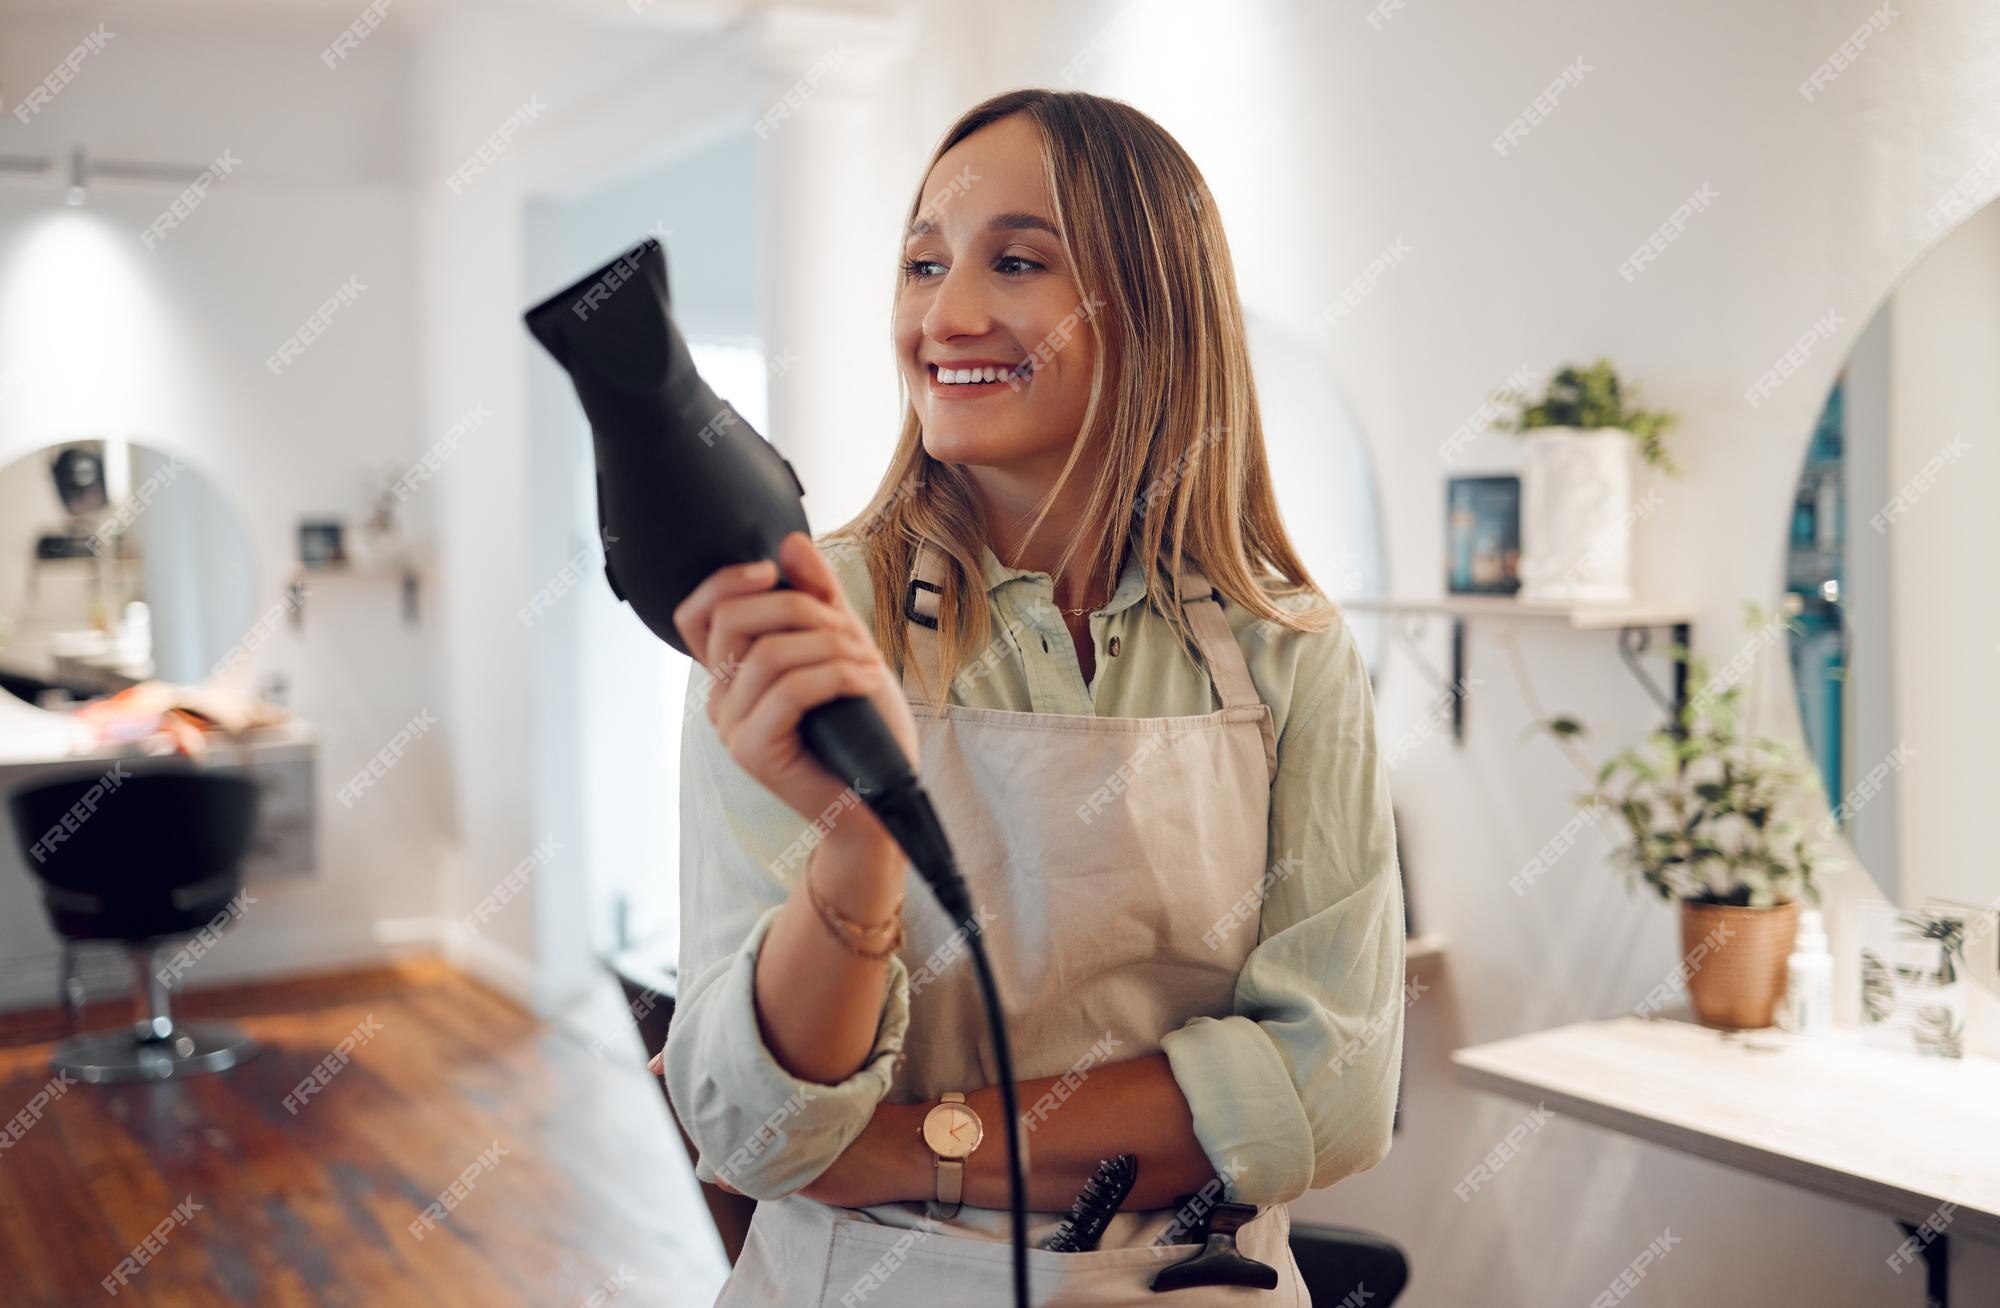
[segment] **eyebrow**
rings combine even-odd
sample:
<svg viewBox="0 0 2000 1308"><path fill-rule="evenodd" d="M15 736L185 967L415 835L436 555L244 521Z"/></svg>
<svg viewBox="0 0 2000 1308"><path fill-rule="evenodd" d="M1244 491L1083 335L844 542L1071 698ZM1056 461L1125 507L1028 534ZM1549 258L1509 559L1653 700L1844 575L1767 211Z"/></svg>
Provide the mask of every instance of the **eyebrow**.
<svg viewBox="0 0 2000 1308"><path fill-rule="evenodd" d="M1009 212L996 215L987 223L987 230L1038 230L1046 232L1060 240L1062 234L1049 220L1037 214L1026 212ZM936 221L920 217L912 222L906 234L906 240L935 233L937 229Z"/></svg>

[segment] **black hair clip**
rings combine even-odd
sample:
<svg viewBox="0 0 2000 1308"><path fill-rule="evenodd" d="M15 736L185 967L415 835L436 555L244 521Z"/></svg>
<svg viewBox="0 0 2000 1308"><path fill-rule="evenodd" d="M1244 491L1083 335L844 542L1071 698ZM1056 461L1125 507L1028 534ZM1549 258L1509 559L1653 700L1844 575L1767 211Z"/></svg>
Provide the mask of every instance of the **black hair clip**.
<svg viewBox="0 0 2000 1308"><path fill-rule="evenodd" d="M1095 1249L1109 1221L1129 1194L1136 1180L1138 1165L1135 1154L1120 1154L1113 1158L1102 1160L1073 1203L1056 1231L1042 1247L1053 1252L1076 1253Z"/></svg>
<svg viewBox="0 0 2000 1308"><path fill-rule="evenodd" d="M1206 1214L1196 1238L1204 1247L1187 1258L1161 1269L1149 1284L1155 1293L1200 1286L1225 1285L1244 1286L1268 1290L1277 1287L1279 1275L1275 1267L1241 1254L1236 1243L1236 1230L1258 1214L1254 1205L1224 1202L1215 1204Z"/></svg>

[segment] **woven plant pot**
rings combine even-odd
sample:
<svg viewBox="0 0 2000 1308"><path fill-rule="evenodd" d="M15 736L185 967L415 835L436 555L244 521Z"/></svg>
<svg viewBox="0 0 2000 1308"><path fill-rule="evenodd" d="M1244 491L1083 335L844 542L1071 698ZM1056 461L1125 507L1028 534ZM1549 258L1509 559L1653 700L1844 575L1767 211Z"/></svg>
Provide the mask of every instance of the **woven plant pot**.
<svg viewBox="0 0 2000 1308"><path fill-rule="evenodd" d="M1799 915L1795 901L1764 908L1720 906L1683 902L1681 906L1681 942L1690 1004L1698 1023L1713 1028L1733 1030L1771 1027L1785 988L1787 961L1794 945Z"/></svg>

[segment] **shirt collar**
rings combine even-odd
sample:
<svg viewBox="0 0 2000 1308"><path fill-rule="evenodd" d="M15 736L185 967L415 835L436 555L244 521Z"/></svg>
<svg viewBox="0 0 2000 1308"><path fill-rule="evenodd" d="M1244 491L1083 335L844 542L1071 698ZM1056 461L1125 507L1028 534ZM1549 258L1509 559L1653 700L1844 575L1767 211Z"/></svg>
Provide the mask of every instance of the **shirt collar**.
<svg viewBox="0 0 2000 1308"><path fill-rule="evenodd" d="M1137 549L1128 548L1125 563L1111 597L1100 611L1106 616L1115 615L1145 596L1146 580ZM1009 582L1024 579L1036 579L1052 593L1053 581L1048 572L1012 567L1001 562L986 543L980 542L979 553L982 572L989 593Z"/></svg>

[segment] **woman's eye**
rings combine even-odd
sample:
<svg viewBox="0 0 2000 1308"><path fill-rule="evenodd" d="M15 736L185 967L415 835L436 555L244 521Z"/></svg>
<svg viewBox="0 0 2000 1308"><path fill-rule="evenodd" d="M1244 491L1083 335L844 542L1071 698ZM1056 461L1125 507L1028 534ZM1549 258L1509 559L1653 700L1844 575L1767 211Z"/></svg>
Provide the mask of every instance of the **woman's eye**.
<svg viewBox="0 0 2000 1308"><path fill-rule="evenodd" d="M996 269L1011 276L1030 270L1041 269L1046 265L1022 256L1004 255L996 262Z"/></svg>
<svg viewBox="0 0 2000 1308"><path fill-rule="evenodd" d="M934 274L926 273L926 269L941 267L936 261L923 259L912 259L904 261L902 267L904 276L906 280Z"/></svg>

